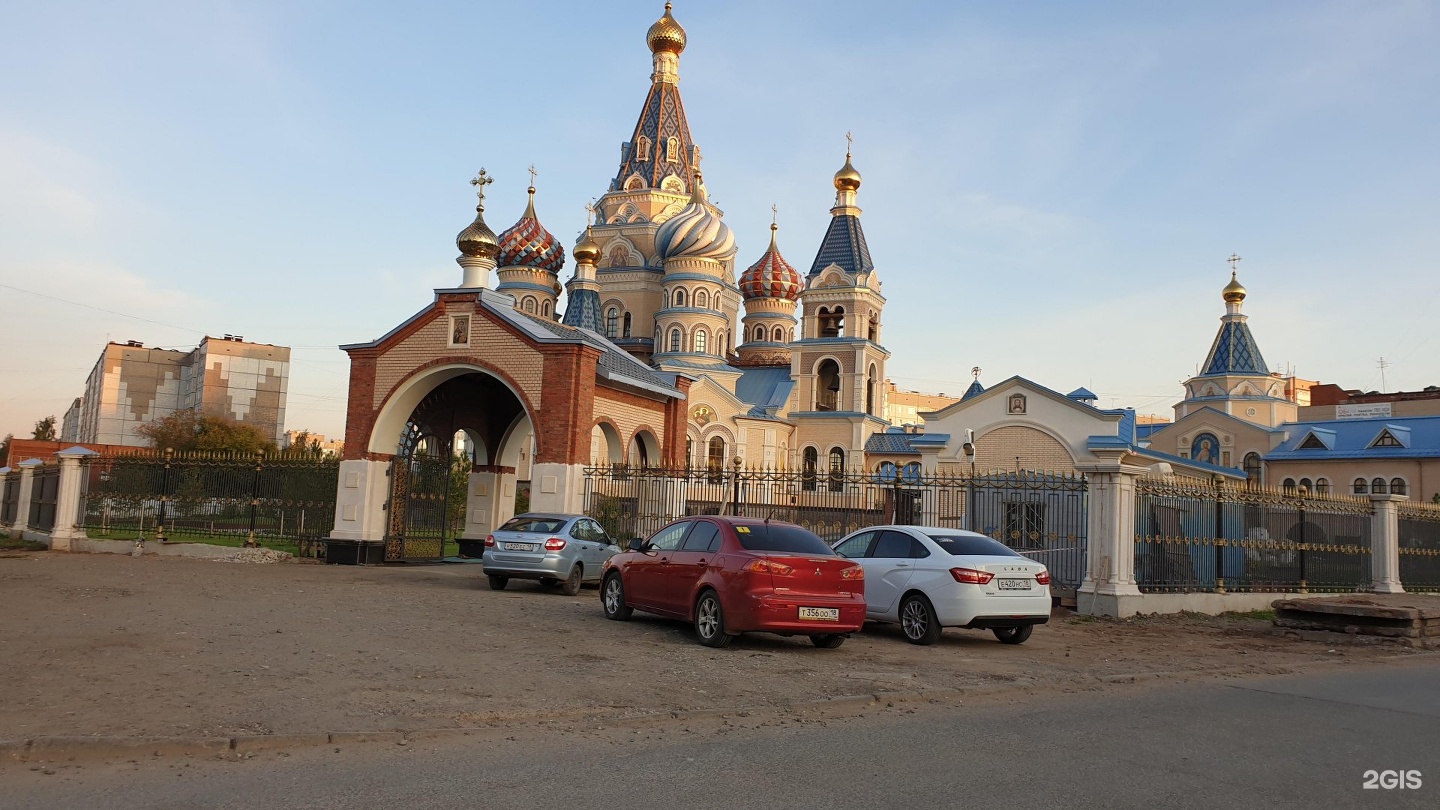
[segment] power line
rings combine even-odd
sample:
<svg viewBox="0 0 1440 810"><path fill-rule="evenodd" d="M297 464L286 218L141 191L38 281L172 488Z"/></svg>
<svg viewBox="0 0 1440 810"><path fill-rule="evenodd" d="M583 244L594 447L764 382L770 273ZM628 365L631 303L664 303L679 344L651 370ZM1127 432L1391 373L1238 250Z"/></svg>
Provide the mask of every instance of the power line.
<svg viewBox="0 0 1440 810"><path fill-rule="evenodd" d="M181 330L204 333L206 331L187 326L182 326L100 307L22 288L0 282L0 287L46 299L81 307L122 317Z"/></svg>

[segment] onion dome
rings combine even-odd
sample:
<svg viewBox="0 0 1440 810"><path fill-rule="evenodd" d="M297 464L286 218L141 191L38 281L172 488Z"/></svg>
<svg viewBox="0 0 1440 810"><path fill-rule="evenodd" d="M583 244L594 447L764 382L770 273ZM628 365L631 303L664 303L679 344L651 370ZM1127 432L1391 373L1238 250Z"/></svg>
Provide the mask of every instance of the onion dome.
<svg viewBox="0 0 1440 810"><path fill-rule="evenodd" d="M483 205L477 205L476 209L477 213L474 221L457 235L456 242L458 248L464 256L476 258L494 258L498 250L498 242L496 234L488 227L483 218Z"/></svg>
<svg viewBox="0 0 1440 810"><path fill-rule="evenodd" d="M584 234L572 250L572 255L577 263L588 264L595 264L598 260L601 253L601 246L593 240L589 226Z"/></svg>
<svg viewBox="0 0 1440 810"><path fill-rule="evenodd" d="M678 55L685 49L687 40L685 31L671 15L671 3L667 2L663 16L652 25L647 32L647 43L652 53L669 52Z"/></svg>
<svg viewBox="0 0 1440 810"><path fill-rule="evenodd" d="M853 167L850 155L847 151L846 161L843 167L834 174L834 185L838 191L856 191L860 187L862 180L860 173Z"/></svg>
<svg viewBox="0 0 1440 810"><path fill-rule="evenodd" d="M502 267L527 267L557 273L563 268L565 257L563 248L557 239L540 224L534 210L535 187L528 188L529 200L525 212L517 223L500 234L497 264Z"/></svg>
<svg viewBox="0 0 1440 810"><path fill-rule="evenodd" d="M1228 303L1238 303L1243 301L1247 295L1247 291L1245 287L1239 283L1235 271L1232 271L1232 280L1222 289L1222 297Z"/></svg>
<svg viewBox="0 0 1440 810"><path fill-rule="evenodd" d="M662 261L674 258L699 258L724 260L735 253L734 236L719 214L707 201L700 177L697 173L694 177L691 200L687 206L660 226L656 233L656 247Z"/></svg>
<svg viewBox="0 0 1440 810"><path fill-rule="evenodd" d="M738 285L745 300L759 298L779 298L794 301L798 300L802 286L801 276L780 254L776 241L777 224L772 223L771 228L772 233L770 246L757 262L752 265L741 275Z"/></svg>

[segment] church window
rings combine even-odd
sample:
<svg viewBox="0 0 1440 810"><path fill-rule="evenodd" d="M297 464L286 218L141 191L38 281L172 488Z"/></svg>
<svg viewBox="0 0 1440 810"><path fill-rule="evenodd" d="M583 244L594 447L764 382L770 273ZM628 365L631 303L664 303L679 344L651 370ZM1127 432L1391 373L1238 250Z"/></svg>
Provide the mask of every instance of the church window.
<svg viewBox="0 0 1440 810"><path fill-rule="evenodd" d="M829 491L834 492L842 492L844 487L845 459L845 451L839 447L833 447L829 454Z"/></svg>
<svg viewBox="0 0 1440 810"><path fill-rule="evenodd" d="M551 305L548 300L541 303L541 314L546 317L550 316L551 312Z"/></svg>
<svg viewBox="0 0 1440 810"><path fill-rule="evenodd" d="M1316 478L1314 491L1319 495L1329 495L1331 487L1327 478L1322 477L1317 479Z"/></svg>
<svg viewBox="0 0 1440 810"><path fill-rule="evenodd" d="M1379 495L1388 494L1388 486L1385 479L1377 477L1371 481L1371 494Z"/></svg>
<svg viewBox="0 0 1440 810"><path fill-rule="evenodd" d="M630 191L639 190L643 190L646 185L644 179L637 175L628 179L625 184L625 190ZM624 214L619 214L614 221L617 221L625 216Z"/></svg>
<svg viewBox="0 0 1440 810"><path fill-rule="evenodd" d="M765 331L763 326L757 326L754 331L754 335L753 339L758 342L763 342L765 338Z"/></svg>
<svg viewBox="0 0 1440 810"><path fill-rule="evenodd" d="M613 339L619 336L618 328L619 318L618 310L611 306L606 313L606 337Z"/></svg>
<svg viewBox="0 0 1440 810"><path fill-rule="evenodd" d="M1295 479L1291 478L1285 478L1282 487L1286 494L1293 494L1296 492L1297 486Z"/></svg>
<svg viewBox="0 0 1440 810"><path fill-rule="evenodd" d="M841 387L839 365L832 359L824 359L817 368L816 383L815 411L838 411L838 397Z"/></svg>
<svg viewBox="0 0 1440 810"><path fill-rule="evenodd" d="M729 330L725 330L724 333L725 338L724 342L726 347L726 355L730 354L733 350L733 337L734 339L733 331Z"/></svg>
<svg viewBox="0 0 1440 810"><path fill-rule="evenodd" d="M672 136L666 140L666 162L679 162L679 142L678 138Z"/></svg>
<svg viewBox="0 0 1440 810"><path fill-rule="evenodd" d="M637 139L636 148L636 160L642 162L650 161L650 153L651 143L648 137L642 135Z"/></svg>
<svg viewBox="0 0 1440 810"><path fill-rule="evenodd" d="M1407 487L1406 482L1402 479L1397 477L1390 480L1390 493L1394 495L1407 495Z"/></svg>
<svg viewBox="0 0 1440 810"><path fill-rule="evenodd" d="M677 327L673 327L670 332L670 346L669 351L674 352L680 352L682 349L682 331Z"/></svg>
<svg viewBox="0 0 1440 810"><path fill-rule="evenodd" d="M530 314L534 314L536 311L536 299L530 296L526 296L522 302L522 307L523 311Z"/></svg>
<svg viewBox="0 0 1440 810"><path fill-rule="evenodd" d="M632 333L632 313L626 312L623 317L623 326L622 337L627 338L631 337Z"/></svg>
<svg viewBox="0 0 1440 810"><path fill-rule="evenodd" d="M1310 493L1313 489L1313 482L1308 478L1302 478L1299 482L1299 490L1303 493Z"/></svg>
<svg viewBox="0 0 1440 810"><path fill-rule="evenodd" d="M708 308L708 296L705 290L702 289L697 291L695 295L695 306L699 308Z"/></svg>
<svg viewBox="0 0 1440 810"><path fill-rule="evenodd" d="M695 332L693 343L695 353L705 354L707 350L707 334L702 328Z"/></svg>
<svg viewBox="0 0 1440 810"><path fill-rule="evenodd" d="M785 342L784 337L784 329L781 327L776 327L773 334L773 338L774 342L781 343Z"/></svg>
<svg viewBox="0 0 1440 810"><path fill-rule="evenodd" d="M710 473L710 482L718 483L721 479L725 464L725 442L723 437L716 435L709 440L707 450L707 467Z"/></svg>
<svg viewBox="0 0 1440 810"><path fill-rule="evenodd" d="M825 307L820 308L818 313L820 333L818 337L825 338L843 337L844 333L844 308L837 306L833 312Z"/></svg>
<svg viewBox="0 0 1440 810"><path fill-rule="evenodd" d="M817 487L818 459L818 450L813 447L805 447L802 456L802 490L807 491L815 491Z"/></svg>
<svg viewBox="0 0 1440 810"><path fill-rule="evenodd" d="M686 441L685 458L685 465L687 469L694 467L694 438L687 437Z"/></svg>
<svg viewBox="0 0 1440 810"><path fill-rule="evenodd" d="M1358 495L1363 495L1368 494L1368 482L1362 478L1356 478L1352 485L1352 493Z"/></svg>
<svg viewBox="0 0 1440 810"><path fill-rule="evenodd" d="M878 342L878 314L874 312L870 312L868 320L868 339L872 342Z"/></svg>
<svg viewBox="0 0 1440 810"><path fill-rule="evenodd" d="M686 294L684 288L678 288L674 291L673 298L673 306L678 307L682 307L686 306Z"/></svg>
<svg viewBox="0 0 1440 810"><path fill-rule="evenodd" d="M1260 454L1253 452L1245 454L1242 464L1248 480L1248 486L1252 488L1258 488L1262 482L1262 464Z"/></svg>
<svg viewBox="0 0 1440 810"><path fill-rule="evenodd" d="M876 374L876 367L871 365L867 379L866 390L866 414L875 415Z"/></svg>

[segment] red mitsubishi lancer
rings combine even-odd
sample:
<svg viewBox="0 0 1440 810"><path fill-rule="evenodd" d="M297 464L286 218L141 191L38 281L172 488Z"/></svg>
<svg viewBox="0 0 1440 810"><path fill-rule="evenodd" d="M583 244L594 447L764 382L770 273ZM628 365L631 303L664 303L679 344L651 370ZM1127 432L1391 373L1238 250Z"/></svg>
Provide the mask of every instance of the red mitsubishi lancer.
<svg viewBox="0 0 1440 810"><path fill-rule="evenodd" d="M838 555L814 533L789 523L743 517L699 516L674 521L646 540L633 539L628 550L607 560L602 576L601 597L605 616L621 622L638 610L693 622L700 643L721 648L742 632L759 631L788 635L807 635L818 648L838 648L851 633L860 630L865 619L864 572L858 564Z"/></svg>

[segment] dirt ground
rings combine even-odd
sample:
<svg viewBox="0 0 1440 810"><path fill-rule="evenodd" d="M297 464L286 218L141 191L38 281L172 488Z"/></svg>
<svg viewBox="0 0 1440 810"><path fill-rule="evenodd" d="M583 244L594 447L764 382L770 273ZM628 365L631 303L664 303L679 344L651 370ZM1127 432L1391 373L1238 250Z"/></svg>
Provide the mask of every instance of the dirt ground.
<svg viewBox="0 0 1440 810"><path fill-rule="evenodd" d="M950 630L932 648L908 645L894 628L873 625L837 650L819 650L804 640L747 634L723 651L701 647L684 624L638 614L628 623L606 621L593 587L572 598L519 581L503 592L488 591L478 565L351 567L293 563L252 565L190 559L33 553L0 555L0 739L56 735L230 735L461 727L700 709L763 709L836 696L969 688L1012 695L1123 688L1130 675L1189 678L1282 674L1319 666L1371 663L1400 656L1436 655L1392 645L1337 645L1275 637L1266 619L1239 617L1155 617L1125 621L1097 620L1060 611L1023 646L1000 645L989 632Z"/></svg>

